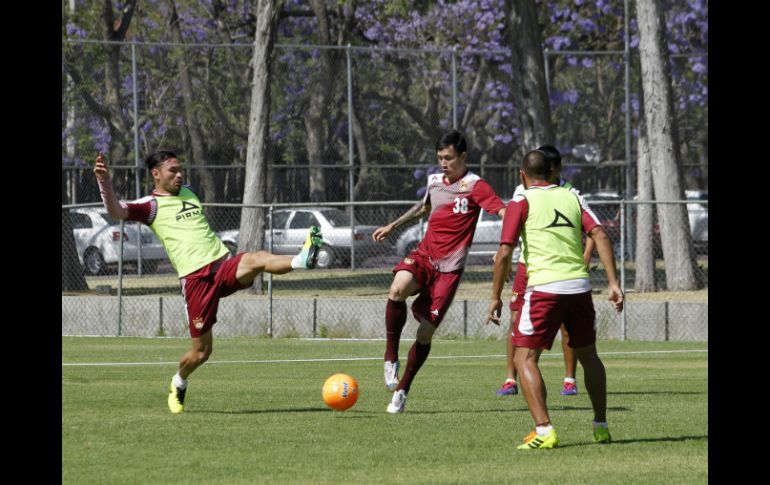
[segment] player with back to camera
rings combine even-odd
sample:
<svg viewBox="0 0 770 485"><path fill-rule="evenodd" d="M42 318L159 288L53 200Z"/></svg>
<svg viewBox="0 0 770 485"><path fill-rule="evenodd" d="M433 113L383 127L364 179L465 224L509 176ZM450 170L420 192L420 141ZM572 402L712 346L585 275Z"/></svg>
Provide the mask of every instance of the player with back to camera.
<svg viewBox="0 0 770 485"><path fill-rule="evenodd" d="M209 226L199 199L189 186L183 185L183 167L174 151L160 150L149 155L144 162L155 184L151 195L132 202L119 201L114 191L108 167L101 152L97 157L94 170L104 205L113 218L144 223L157 235L164 247L172 265L178 274L185 303L186 316L192 343L191 349L181 357L178 371L171 380L167 402L171 413L183 413L189 374L209 359L213 349L213 326L216 322L219 300L239 290L248 288L259 273L285 274L295 269L311 269L315 267L322 238L319 227L312 226L300 253L293 257L272 254L265 251L239 253L233 256Z"/></svg>
<svg viewBox="0 0 770 485"><path fill-rule="evenodd" d="M561 324L567 328L572 346L584 370L584 383L593 408L593 436L595 442L607 443L611 440L606 419L606 372L596 350L595 311L593 307L590 284L582 252L582 232L594 239L600 259L606 270L608 281L608 298L617 312L623 309L623 294L619 287L611 243L595 215L582 206L579 195L548 181L550 168L543 151L533 150L523 158L521 174L526 190L509 202L501 231L500 246L495 258L491 299L486 320L499 321L502 304L500 297L515 244L522 237L526 254L528 281L523 304L514 325L515 364L519 372L524 396L535 424L535 429L518 448L524 450L553 448L560 443L546 406L547 393L538 364L541 352L550 349Z"/></svg>
<svg viewBox="0 0 770 485"><path fill-rule="evenodd" d="M518 387L516 381L517 374L514 362L515 347L512 345L514 322L518 313L521 309L523 298L527 285L526 263L524 259L523 243L519 239L519 245L521 250L513 285L511 300L509 306L511 313L508 335L506 339L507 373L507 378L496 394L501 396L518 394ZM563 324L560 331L562 336L561 343L565 366L565 374L561 395L568 396L577 394L578 390L576 380L577 357L569 345L569 336ZM551 145L544 145L536 148L544 153L546 161L551 166L548 180L552 183L557 184L579 195L579 191L568 182L561 179L561 156L557 148ZM588 237L586 243L583 258L587 268L589 264L593 249L595 245L592 238ZM519 184L514 191L514 197L522 194L525 190L523 184ZM588 208L587 202L580 196L582 206Z"/></svg>

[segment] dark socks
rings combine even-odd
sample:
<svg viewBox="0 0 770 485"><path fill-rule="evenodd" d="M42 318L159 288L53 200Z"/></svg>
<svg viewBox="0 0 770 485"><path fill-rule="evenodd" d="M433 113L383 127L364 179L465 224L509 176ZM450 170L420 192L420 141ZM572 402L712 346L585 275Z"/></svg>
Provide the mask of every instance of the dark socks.
<svg viewBox="0 0 770 485"><path fill-rule="evenodd" d="M384 359L386 361L394 362L398 360L398 351L401 334L407 318L407 307L404 301L399 302L388 299L386 310L386 349Z"/></svg>
<svg viewBox="0 0 770 485"><path fill-rule="evenodd" d="M425 361L426 361L431 349L431 344L422 344L416 341L415 341L410 350L408 355L408 359L406 368L398 386L398 390L404 390L408 393L413 379Z"/></svg>

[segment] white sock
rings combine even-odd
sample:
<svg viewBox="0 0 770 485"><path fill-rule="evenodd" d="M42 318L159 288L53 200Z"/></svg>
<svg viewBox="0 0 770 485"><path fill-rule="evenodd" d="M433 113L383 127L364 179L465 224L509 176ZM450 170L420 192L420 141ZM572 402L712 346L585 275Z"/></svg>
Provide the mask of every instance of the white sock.
<svg viewBox="0 0 770 485"><path fill-rule="evenodd" d="M516 383L515 379L509 378L507 378L505 382L507 383L510 382L515 384Z"/></svg>
<svg viewBox="0 0 770 485"><path fill-rule="evenodd" d="M539 436L544 436L553 429L553 426L550 424L546 426L536 426L536 434Z"/></svg>
<svg viewBox="0 0 770 485"><path fill-rule="evenodd" d="M606 429L608 429L608 423L606 422L599 422L593 421L593 428L595 429L600 427Z"/></svg>
<svg viewBox="0 0 770 485"><path fill-rule="evenodd" d="M302 253L295 255L292 259L291 263L291 267L294 269L307 269L301 256Z"/></svg>
<svg viewBox="0 0 770 485"><path fill-rule="evenodd" d="M187 380L183 379L179 374L180 373L176 373L172 378L172 382L174 386L180 389L186 389L187 385Z"/></svg>
<svg viewBox="0 0 770 485"><path fill-rule="evenodd" d="M565 377L564 380L565 383L569 383L576 384L576 380L575 378Z"/></svg>

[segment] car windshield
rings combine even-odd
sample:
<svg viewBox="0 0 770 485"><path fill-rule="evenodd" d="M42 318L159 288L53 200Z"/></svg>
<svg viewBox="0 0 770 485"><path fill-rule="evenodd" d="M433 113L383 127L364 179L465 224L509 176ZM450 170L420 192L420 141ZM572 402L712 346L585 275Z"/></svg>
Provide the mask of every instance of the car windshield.
<svg viewBox="0 0 770 485"><path fill-rule="evenodd" d="M100 216L110 225L115 225L119 224L119 221L113 218L106 213L100 213Z"/></svg>
<svg viewBox="0 0 770 485"><path fill-rule="evenodd" d="M320 211L320 212L327 220L332 227L337 227L350 226L350 219L349 214L338 209L325 209Z"/></svg>

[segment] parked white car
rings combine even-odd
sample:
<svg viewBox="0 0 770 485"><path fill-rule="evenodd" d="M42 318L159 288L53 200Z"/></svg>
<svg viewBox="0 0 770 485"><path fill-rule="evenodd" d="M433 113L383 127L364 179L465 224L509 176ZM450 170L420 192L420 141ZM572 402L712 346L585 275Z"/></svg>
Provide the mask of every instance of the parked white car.
<svg viewBox="0 0 770 485"><path fill-rule="evenodd" d="M708 205L697 201L708 201L708 192L697 190L687 190L685 193L686 198L691 201L687 205L688 217L692 233L693 241L696 252L708 254Z"/></svg>
<svg viewBox="0 0 770 485"><path fill-rule="evenodd" d="M118 221L110 217L105 208L72 208L70 214L78 258L86 273L92 275L105 274L109 265L118 263L120 251L120 226ZM141 248L143 272L153 272L156 268L159 261L168 259L165 250L159 240L149 228L144 225L133 222L125 222L123 236L123 261L137 263L139 254L138 227L141 235Z"/></svg>
<svg viewBox="0 0 770 485"><path fill-rule="evenodd" d="M356 260L363 260L370 257L384 254L390 248L372 241L372 234L377 226L355 224L354 231L351 239L351 226L349 214L337 208L319 207L317 208L283 209L275 210L273 214L272 252L276 254L291 255L298 253L304 243L310 226L315 225L320 227L325 244L320 250L317 264L318 268L327 268L336 263L344 265L349 264L352 245L355 249ZM219 231L217 234L226 246L234 253L237 249L239 238L239 229ZM267 250L271 236L270 231L266 228L263 248Z"/></svg>

